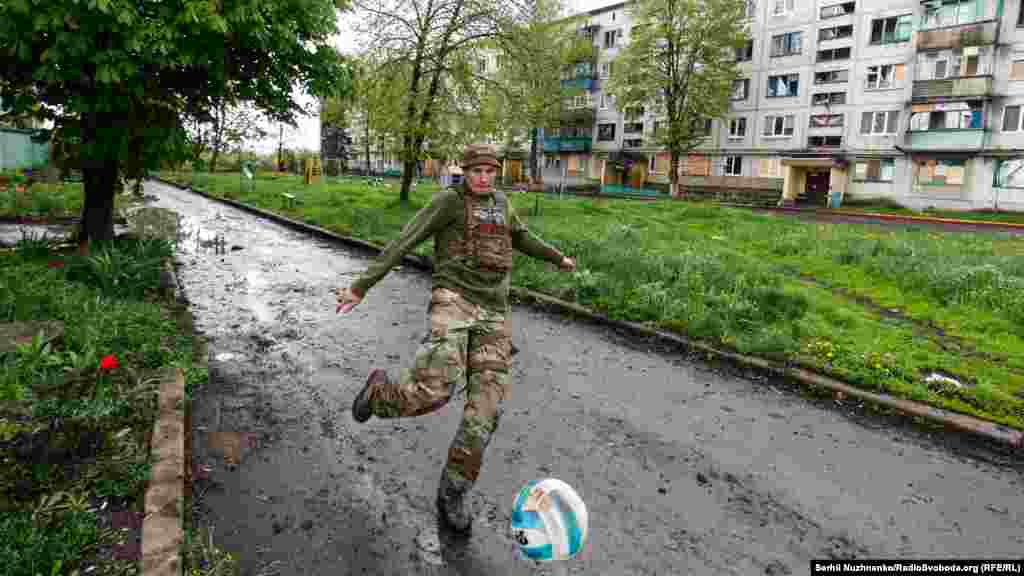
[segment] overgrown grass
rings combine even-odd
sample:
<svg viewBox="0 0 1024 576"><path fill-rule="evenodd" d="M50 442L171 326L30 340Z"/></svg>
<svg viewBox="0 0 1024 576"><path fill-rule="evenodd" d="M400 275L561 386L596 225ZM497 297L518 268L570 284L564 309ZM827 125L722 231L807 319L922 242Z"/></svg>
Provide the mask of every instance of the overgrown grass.
<svg viewBox="0 0 1024 576"><path fill-rule="evenodd" d="M868 212L909 216L933 217L986 222L992 222L1024 224L1024 214L1017 212L1011 212L988 210L958 211L928 209L920 211L910 209L890 200L880 199L867 199L844 202L840 209L845 211Z"/></svg>
<svg viewBox="0 0 1024 576"><path fill-rule="evenodd" d="M1024 430L1024 238L997 234L936 232L931 230L813 223L787 217L689 202L589 199L541 200L541 213L533 214L535 195L512 195L512 202L534 231L577 259L579 272L569 275L518 254L512 283L575 301L614 318L648 323L720 346L795 363L867 388L986 418ZM382 244L394 238L416 210L425 205L436 188L421 186L407 206L399 206L396 182L390 188L368 187L359 182L334 179L306 188L299 177L256 178L254 190L241 189L236 175L202 175L196 186L217 195L229 196L346 234ZM933 372L954 376L963 386L926 382ZM304 201L287 209L279 193L288 191ZM428 255L433 248L426 242L416 252ZM162 175L185 183L190 175Z"/></svg>
<svg viewBox="0 0 1024 576"><path fill-rule="evenodd" d="M0 526L0 563L10 575L70 574L99 563L99 574L130 570L126 563L97 562L97 552L113 544L117 535L97 529L101 511L82 503L113 500L135 508L149 478L151 464L145 439L155 417L156 369L175 365L193 373L193 338L179 327L179 313L158 296L159 269L173 249L166 241L146 240L95 246L88 258L64 252L47 239L27 239L12 251L0 252L0 322L56 320L64 324L63 338L50 344L36 339L0 357L0 507L6 511ZM111 370L99 370L101 357L113 355L119 366ZM52 511L50 518L39 512L48 502Z"/></svg>
<svg viewBox="0 0 1024 576"><path fill-rule="evenodd" d="M51 217L76 217L80 215L84 200L83 187L82 183L60 183L52 184L44 182L37 182L25 188L22 192L17 192L13 186L5 189L0 187L0 216L44 218Z"/></svg>

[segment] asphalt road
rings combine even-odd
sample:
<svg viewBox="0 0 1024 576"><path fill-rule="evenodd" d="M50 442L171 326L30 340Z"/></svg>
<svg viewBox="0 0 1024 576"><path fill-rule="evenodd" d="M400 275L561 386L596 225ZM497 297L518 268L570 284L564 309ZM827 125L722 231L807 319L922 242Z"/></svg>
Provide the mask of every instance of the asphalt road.
<svg viewBox="0 0 1024 576"><path fill-rule="evenodd" d="M473 537L463 543L439 533L432 504L442 464L462 410L461 397L435 414L415 419L354 423L348 409L370 368L407 366L425 329L430 278L414 270L395 270L348 316L335 315L334 287L343 286L367 266L371 255L338 247L166 185L150 182L145 187L161 206L181 213L184 234L179 244L180 275L199 328L210 341L210 384L195 397L193 419L194 458L198 473L195 510L198 521L213 528L215 543L240 555L244 575L440 574L490 575L551 573L548 568L519 559L507 527L514 494L528 479L560 477L578 489L590 512L591 544L570 573L614 575L723 574L807 574L811 558L867 558L1021 557L1024 543L1024 464L991 447L873 417L851 405L805 399L780 383L755 379L626 339L607 330L515 305L511 317L514 342L523 350L515 358L513 390L474 493L478 517Z"/></svg>

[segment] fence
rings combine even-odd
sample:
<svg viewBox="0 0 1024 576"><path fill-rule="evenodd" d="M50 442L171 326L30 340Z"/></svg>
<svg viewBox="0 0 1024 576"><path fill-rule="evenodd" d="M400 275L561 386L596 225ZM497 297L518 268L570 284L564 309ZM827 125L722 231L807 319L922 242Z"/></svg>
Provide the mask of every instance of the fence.
<svg viewBox="0 0 1024 576"><path fill-rule="evenodd" d="M31 140L32 131L18 129L0 128L0 170L12 170L44 166L48 163L49 151L49 143L38 143Z"/></svg>

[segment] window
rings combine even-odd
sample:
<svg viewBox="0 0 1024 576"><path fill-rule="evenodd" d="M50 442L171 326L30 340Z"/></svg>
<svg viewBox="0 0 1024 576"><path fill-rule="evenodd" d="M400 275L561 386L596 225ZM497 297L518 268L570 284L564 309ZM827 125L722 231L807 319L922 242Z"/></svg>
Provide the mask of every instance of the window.
<svg viewBox="0 0 1024 576"><path fill-rule="evenodd" d="M1024 27L1024 4L1022 4L1019 11L1018 15L1017 24L1018 27Z"/></svg>
<svg viewBox="0 0 1024 576"><path fill-rule="evenodd" d="M843 70L835 70L819 72L815 72L815 84L826 84L847 82L848 80L849 71L845 69Z"/></svg>
<svg viewBox="0 0 1024 576"><path fill-rule="evenodd" d="M904 64L887 64L885 65L869 66L867 70L866 89L885 89L901 87L904 79Z"/></svg>
<svg viewBox="0 0 1024 576"><path fill-rule="evenodd" d="M801 32L791 32L774 36L773 35L771 57L777 57L801 54Z"/></svg>
<svg viewBox="0 0 1024 576"><path fill-rule="evenodd" d="M750 79L740 79L733 82L732 89L731 100L736 101L742 101L747 99L749 94L749 87Z"/></svg>
<svg viewBox="0 0 1024 576"><path fill-rule="evenodd" d="M798 96L799 90L799 74L788 74L790 75L771 76L768 78L767 97L793 97Z"/></svg>
<svg viewBox="0 0 1024 576"><path fill-rule="evenodd" d="M624 123L623 133L643 133L643 122Z"/></svg>
<svg viewBox="0 0 1024 576"><path fill-rule="evenodd" d="M617 12L613 11L611 13L611 20L614 22L616 19L616 13Z"/></svg>
<svg viewBox="0 0 1024 576"><path fill-rule="evenodd" d="M846 2L844 3L821 7L820 17L822 20L846 15L853 14L855 9L855 2Z"/></svg>
<svg viewBox="0 0 1024 576"><path fill-rule="evenodd" d="M878 111L874 112L864 112L862 115L861 128L860 133L866 135L890 135L898 132L899 115L900 111Z"/></svg>
<svg viewBox="0 0 1024 576"><path fill-rule="evenodd" d="M753 53L754 39L749 39L744 47L736 49L736 61L739 62L749 61L752 60Z"/></svg>
<svg viewBox="0 0 1024 576"><path fill-rule="evenodd" d="M923 28L934 28L974 22L981 19L984 13L984 8L980 0L932 0L923 3L924 13Z"/></svg>
<svg viewBox="0 0 1024 576"><path fill-rule="evenodd" d="M851 47L841 47L843 48L838 48L819 50L817 54L817 61L820 62L828 61L849 59L851 55Z"/></svg>
<svg viewBox="0 0 1024 576"><path fill-rule="evenodd" d="M614 104L614 97L607 93L602 93L600 97L600 109L605 110Z"/></svg>
<svg viewBox="0 0 1024 576"><path fill-rule="evenodd" d="M922 162L915 162L917 184L927 186L959 186L963 184L966 165L965 160L939 160L933 159Z"/></svg>
<svg viewBox="0 0 1024 576"><path fill-rule="evenodd" d="M756 16L757 4L755 0L745 0L745 17L748 19L754 19Z"/></svg>
<svg viewBox="0 0 1024 576"><path fill-rule="evenodd" d="M966 50L973 53L964 54L963 50L949 50L941 52L934 52L926 53L919 61L922 79L940 79L989 74L987 52L986 48L975 48Z"/></svg>
<svg viewBox="0 0 1024 576"><path fill-rule="evenodd" d="M842 143L842 136L808 136L808 147L829 147L827 148L841 147Z"/></svg>
<svg viewBox="0 0 1024 576"><path fill-rule="evenodd" d="M994 185L998 187L1011 188L1024 188L1024 160L1016 159L1009 159L1005 160L997 160Z"/></svg>
<svg viewBox="0 0 1024 576"><path fill-rule="evenodd" d="M628 109L624 111L624 116L627 121L641 121L645 113L645 109L644 106L634 106L629 107Z"/></svg>
<svg viewBox="0 0 1024 576"><path fill-rule="evenodd" d="M740 139L745 136L746 128L746 118L744 117L730 119L729 130L729 139Z"/></svg>
<svg viewBox="0 0 1024 576"><path fill-rule="evenodd" d="M1013 132L1021 130L1020 120L1021 116L1021 105L1013 105L1011 106L1005 106L1002 125L1002 131L1007 132Z"/></svg>
<svg viewBox="0 0 1024 576"><path fill-rule="evenodd" d="M813 95L812 101L812 105L819 106L826 106L841 105L846 103L846 92L830 92L828 93L817 93Z"/></svg>
<svg viewBox="0 0 1024 576"><path fill-rule="evenodd" d="M827 28L819 29L819 41L825 41L853 37L853 24L849 25L843 25Z"/></svg>
<svg viewBox="0 0 1024 576"><path fill-rule="evenodd" d="M910 118L910 130L915 131L965 129L983 129L983 106L981 102L953 102L944 104L943 110L922 110L916 107Z"/></svg>
<svg viewBox="0 0 1024 576"><path fill-rule="evenodd" d="M1024 80L1024 59L1015 60L1011 63L1009 79L1013 80Z"/></svg>
<svg viewBox="0 0 1024 576"><path fill-rule="evenodd" d="M844 126L844 114L819 114L817 115L811 115L810 118L809 127L814 128L841 127Z"/></svg>
<svg viewBox="0 0 1024 576"><path fill-rule="evenodd" d="M793 12L794 8L794 0L773 0L773 15L780 16Z"/></svg>
<svg viewBox="0 0 1024 576"><path fill-rule="evenodd" d="M615 141L615 133L616 125L613 123L598 124L598 141Z"/></svg>
<svg viewBox="0 0 1024 576"><path fill-rule="evenodd" d="M624 148L639 148L643 146L643 139L632 138L634 139L624 139L623 144Z"/></svg>
<svg viewBox="0 0 1024 576"><path fill-rule="evenodd" d="M710 136L712 131L712 119L708 118L707 119L697 120L695 123L697 127L696 130L697 133L703 136Z"/></svg>
<svg viewBox="0 0 1024 576"><path fill-rule="evenodd" d="M886 44L904 42L909 41L911 36L912 22L912 15L908 14L899 16L872 20L872 24L870 44Z"/></svg>
<svg viewBox="0 0 1024 576"><path fill-rule="evenodd" d="M759 163L759 168L758 173L760 177L769 178L779 178L783 177L782 165L780 158L762 158Z"/></svg>
<svg viewBox="0 0 1024 576"><path fill-rule="evenodd" d="M895 163L894 159L876 159L857 162L854 168L854 181L891 182L894 180L895 168Z"/></svg>
<svg viewBox="0 0 1024 576"><path fill-rule="evenodd" d="M742 156L726 156L723 171L724 175L739 176L742 174Z"/></svg>
<svg viewBox="0 0 1024 576"><path fill-rule="evenodd" d="M607 78L610 76L612 68L612 62L601 62L600 65L600 74L601 78Z"/></svg>
<svg viewBox="0 0 1024 576"><path fill-rule="evenodd" d="M604 37L604 48L609 49L615 47L619 31L617 30L611 30L605 32Z"/></svg>
<svg viewBox="0 0 1024 576"><path fill-rule="evenodd" d="M792 136L794 133L794 115L788 115L786 116L766 116L764 127L763 136L768 137L781 137Z"/></svg>

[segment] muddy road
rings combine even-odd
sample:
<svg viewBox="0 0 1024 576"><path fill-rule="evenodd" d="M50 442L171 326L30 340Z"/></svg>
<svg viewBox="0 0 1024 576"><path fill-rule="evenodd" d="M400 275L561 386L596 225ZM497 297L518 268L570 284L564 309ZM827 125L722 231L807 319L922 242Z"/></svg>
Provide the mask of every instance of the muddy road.
<svg viewBox="0 0 1024 576"><path fill-rule="evenodd" d="M348 316L335 315L334 287L345 285L368 264L371 255L333 245L160 183L147 183L146 192L159 198L152 204L181 213L184 235L179 244L180 275L199 328L210 341L210 383L195 399L193 419L194 460L201 469L195 492L197 520L213 529L216 544L241 556L242 573L254 576L377 574L529 575L551 572L518 558L507 529L514 493L528 480L553 475L577 488L590 510L591 545L583 557L571 563L571 573L615 575L724 574L806 574L812 557L1019 557L1024 544L1024 466L993 449L896 426L846 406L806 400L777 383L724 374L677 352L656 351L602 329L515 305L511 315L513 340L523 350L515 357L512 393L474 493L478 517L472 538L455 542L438 532L433 503L440 470L463 407L460 396L434 416L355 424L348 407L372 366L406 366L426 328L429 277L413 270L395 270Z"/></svg>

